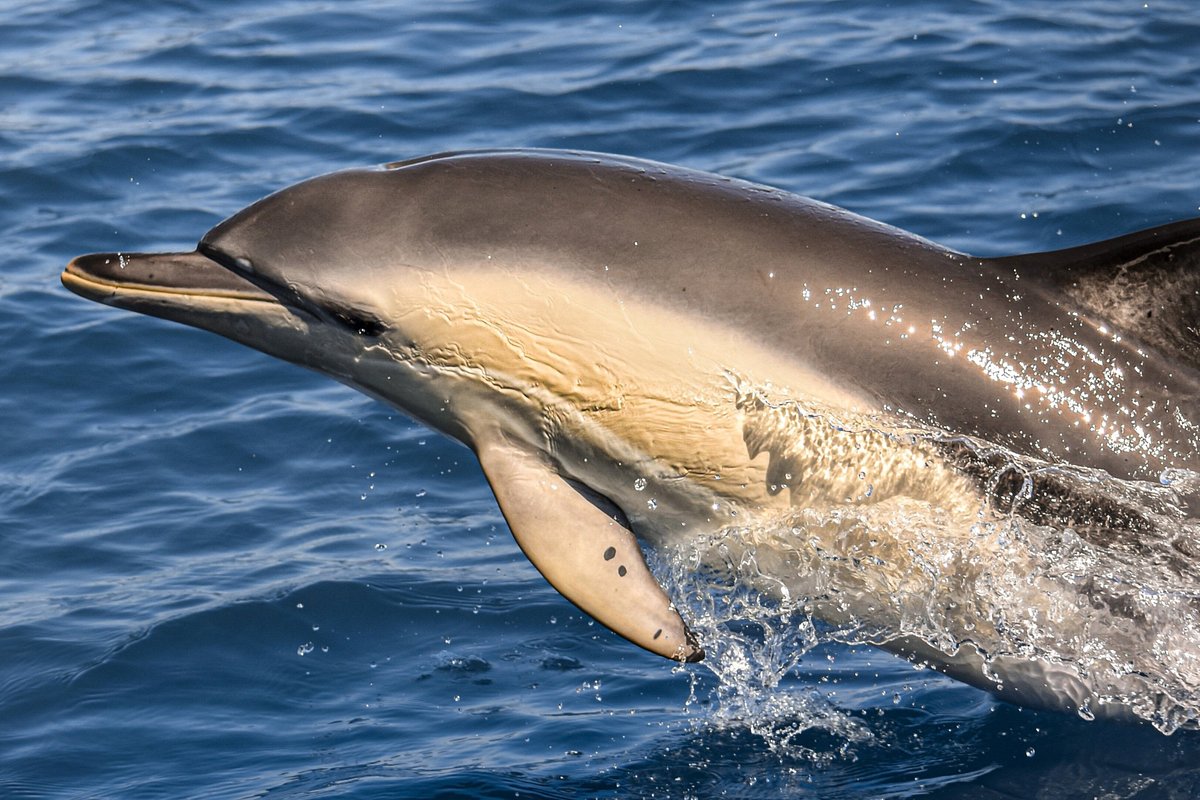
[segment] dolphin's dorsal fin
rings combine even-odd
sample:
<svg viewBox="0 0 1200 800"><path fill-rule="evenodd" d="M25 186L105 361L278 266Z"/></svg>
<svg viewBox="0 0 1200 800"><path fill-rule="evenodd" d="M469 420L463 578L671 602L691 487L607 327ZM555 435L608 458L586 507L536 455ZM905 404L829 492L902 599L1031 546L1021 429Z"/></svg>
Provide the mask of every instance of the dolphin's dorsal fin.
<svg viewBox="0 0 1200 800"><path fill-rule="evenodd" d="M990 260L996 266L1015 270L1021 276L1038 282L1065 297L1090 316L1136 338L1172 358L1200 370L1200 218L1173 223L1081 247Z"/></svg>
<svg viewBox="0 0 1200 800"><path fill-rule="evenodd" d="M478 458L517 543L532 563L557 591L598 621L635 644L669 659L698 662L704 654L662 588L652 576L632 532L625 526L623 515L606 513L555 470L539 454L506 442L476 443Z"/></svg>

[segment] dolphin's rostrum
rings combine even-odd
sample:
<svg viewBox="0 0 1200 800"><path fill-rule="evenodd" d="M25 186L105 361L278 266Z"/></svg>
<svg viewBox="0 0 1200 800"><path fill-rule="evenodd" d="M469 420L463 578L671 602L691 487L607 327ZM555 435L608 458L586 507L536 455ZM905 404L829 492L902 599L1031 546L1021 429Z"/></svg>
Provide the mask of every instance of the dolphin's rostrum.
<svg viewBox="0 0 1200 800"><path fill-rule="evenodd" d="M637 540L659 545L803 509L919 503L966 531L981 514L1013 514L1105 541L1136 538L1150 512L1103 487L1176 484L1165 504L1188 520L1198 471L1200 221L1183 222L1072 250L996 259L974 258L831 206L751 183L630 158L562 151L500 150L447 154L317 177L268 196L218 225L189 253L87 255L68 264L63 284L84 297L206 329L344 381L466 444L476 453L518 544L554 587L601 623L648 650L679 660L698 660L704 653L647 567ZM969 623L950 651L900 634L882 644L1021 703L1076 708L1119 690L1060 662L1035 670L1013 659L987 661L987 626ZM813 613L835 622L868 614L869 603L812 597ZM899 548L876 554L901 584L910 565Z"/></svg>

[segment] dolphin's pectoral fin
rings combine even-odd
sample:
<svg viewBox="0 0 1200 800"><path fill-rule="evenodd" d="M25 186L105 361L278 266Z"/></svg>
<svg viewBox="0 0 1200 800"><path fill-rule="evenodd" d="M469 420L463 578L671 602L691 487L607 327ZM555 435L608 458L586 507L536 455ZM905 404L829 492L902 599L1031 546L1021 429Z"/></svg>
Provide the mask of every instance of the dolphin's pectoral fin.
<svg viewBox="0 0 1200 800"><path fill-rule="evenodd" d="M587 498L536 455L508 443L478 445L478 458L517 543L532 563L557 591L602 624L634 643L664 657L682 661L699 661L704 654L662 588L652 576L632 532L623 523L623 515L608 515L595 500Z"/></svg>

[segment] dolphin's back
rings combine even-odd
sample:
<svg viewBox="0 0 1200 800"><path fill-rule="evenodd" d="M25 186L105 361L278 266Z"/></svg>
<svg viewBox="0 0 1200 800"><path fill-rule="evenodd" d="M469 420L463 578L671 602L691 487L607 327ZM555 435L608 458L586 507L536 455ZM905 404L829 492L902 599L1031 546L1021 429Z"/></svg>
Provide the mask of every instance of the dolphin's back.
<svg viewBox="0 0 1200 800"><path fill-rule="evenodd" d="M1105 320L1116 329L1137 338L1173 361L1183 362L1193 372L1200 370L1200 219L1180 221L1096 243L1068 249L995 259L998 268L1015 270L1061 293L1095 318Z"/></svg>

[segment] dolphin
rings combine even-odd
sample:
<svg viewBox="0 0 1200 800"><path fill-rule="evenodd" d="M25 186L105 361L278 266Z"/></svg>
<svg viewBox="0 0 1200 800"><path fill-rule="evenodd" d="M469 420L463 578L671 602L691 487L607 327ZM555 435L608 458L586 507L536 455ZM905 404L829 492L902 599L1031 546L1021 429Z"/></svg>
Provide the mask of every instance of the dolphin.
<svg viewBox="0 0 1200 800"><path fill-rule="evenodd" d="M1161 539L1164 569L1195 592L1193 505L1200 486L1200 220L1184 221L1065 251L996 258L977 258L821 202L749 182L634 158L553 150L484 150L441 154L316 177L270 195L215 226L191 252L91 254L73 259L62 274L64 286L84 297L214 332L349 384L467 446L476 454L516 542L558 592L622 637L666 658L697 662L705 651L647 565L640 544L666 548L732 530L737 547L774 571L813 616L835 624L870 622L876 643L1018 703L1119 716L1142 670L1124 667L1104 676L1067 649L1026 651L1012 644L1013 619L998 620L966 596L998 562L1019 578L1037 572L1036 554L995 532L1016 523L1124 554ZM1146 649L1136 613L1122 612L1104 587L1042 575L1023 582L1022 598L1060 640L1070 639L1073 609L1101 608L1114 621L1107 653ZM887 597L918 598L922 614L940 614L942 639L913 635L904 611L879 612ZM799 528L809 537L785 555L769 551L767 531ZM1195 724L1195 682L1180 678L1192 694L1170 707L1178 724ZM1187 661L1200 651L1194 627L1171 651ZM1063 592L1085 598L1063 611ZM1145 701L1161 712L1163 689Z"/></svg>

